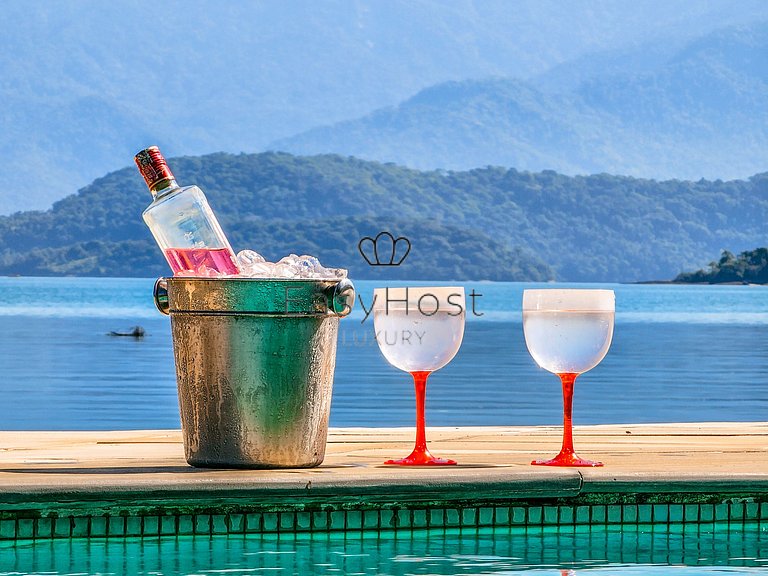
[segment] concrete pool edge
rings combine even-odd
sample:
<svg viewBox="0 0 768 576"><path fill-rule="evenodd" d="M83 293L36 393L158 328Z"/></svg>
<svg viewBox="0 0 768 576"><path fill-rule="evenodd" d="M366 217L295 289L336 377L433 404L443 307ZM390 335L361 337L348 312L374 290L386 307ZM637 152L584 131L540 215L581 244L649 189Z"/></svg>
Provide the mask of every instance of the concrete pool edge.
<svg viewBox="0 0 768 576"><path fill-rule="evenodd" d="M332 428L325 462L320 468L299 470L198 470L185 465L179 431L61 432L0 432L0 539L149 536L189 534L263 533L451 527L677 523L768 521L768 423L704 423L592 426L576 428L576 449L607 462L603 469L554 469L529 466L531 458L558 450L560 430L556 427L487 427L431 428L428 435L433 452L458 459L464 466L435 469L406 469L381 466L382 458L407 452L412 441L412 429Z"/></svg>

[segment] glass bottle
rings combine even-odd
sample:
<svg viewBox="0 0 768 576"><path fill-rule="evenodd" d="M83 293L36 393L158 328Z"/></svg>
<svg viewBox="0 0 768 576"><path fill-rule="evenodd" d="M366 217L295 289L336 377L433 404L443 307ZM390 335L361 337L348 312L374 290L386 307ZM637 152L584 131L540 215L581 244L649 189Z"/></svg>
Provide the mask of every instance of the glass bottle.
<svg viewBox="0 0 768 576"><path fill-rule="evenodd" d="M235 255L207 201L202 190L196 186L179 186L158 147L152 146L136 154L135 161L153 196L153 201L143 213L143 218L164 254L174 274L184 276L215 276L239 274Z"/></svg>

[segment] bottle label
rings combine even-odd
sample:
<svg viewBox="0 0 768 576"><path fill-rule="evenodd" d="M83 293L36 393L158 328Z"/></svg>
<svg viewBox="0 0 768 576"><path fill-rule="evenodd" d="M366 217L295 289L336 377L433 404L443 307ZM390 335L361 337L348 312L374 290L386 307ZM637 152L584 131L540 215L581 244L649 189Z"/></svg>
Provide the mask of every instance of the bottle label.
<svg viewBox="0 0 768 576"><path fill-rule="evenodd" d="M157 146L152 146L136 154L135 159L136 164L146 183L151 191L157 184L163 180L173 180L174 176L167 164L165 159Z"/></svg>

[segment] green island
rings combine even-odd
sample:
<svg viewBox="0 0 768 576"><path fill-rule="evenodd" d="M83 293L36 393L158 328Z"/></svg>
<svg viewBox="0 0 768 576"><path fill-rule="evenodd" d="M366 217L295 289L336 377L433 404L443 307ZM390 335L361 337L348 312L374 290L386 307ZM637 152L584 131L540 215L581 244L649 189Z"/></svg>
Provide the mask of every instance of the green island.
<svg viewBox="0 0 768 576"><path fill-rule="evenodd" d="M674 279L674 283L707 283L711 284L728 283L755 284L768 284L768 248L759 248L749 251L744 251L737 256L727 250L723 250L719 260L710 262L707 268L698 270L694 272L685 272L680 274Z"/></svg>
<svg viewBox="0 0 768 576"><path fill-rule="evenodd" d="M654 180L604 174L569 176L550 171L530 172L492 166L463 171L421 170L336 155L298 156L271 151L258 154L224 154L173 158L168 161L181 185L197 184L204 190L235 250L255 249L273 261L291 253L317 255L326 266L349 268L351 278L517 281L631 282L674 277L681 271L701 268L704 254L718 253L723 245L742 251L762 244L768 212L768 172L743 180ZM0 218L0 274L32 276L115 276L146 277L168 274L167 266L140 215L152 200L136 168L131 166L108 174L54 204L50 210L20 212ZM407 259L398 267L370 267L358 252L359 239L382 231L408 238L413 247Z"/></svg>

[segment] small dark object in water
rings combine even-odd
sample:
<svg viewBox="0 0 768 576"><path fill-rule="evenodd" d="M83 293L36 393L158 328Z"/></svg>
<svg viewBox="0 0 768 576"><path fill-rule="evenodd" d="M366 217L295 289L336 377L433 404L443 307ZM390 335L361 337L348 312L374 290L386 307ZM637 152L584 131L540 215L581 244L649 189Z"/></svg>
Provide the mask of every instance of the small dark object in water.
<svg viewBox="0 0 768 576"><path fill-rule="evenodd" d="M134 326L130 332L123 332L111 331L109 334L112 336L125 336L137 338L143 338L145 334L143 327L139 326Z"/></svg>

